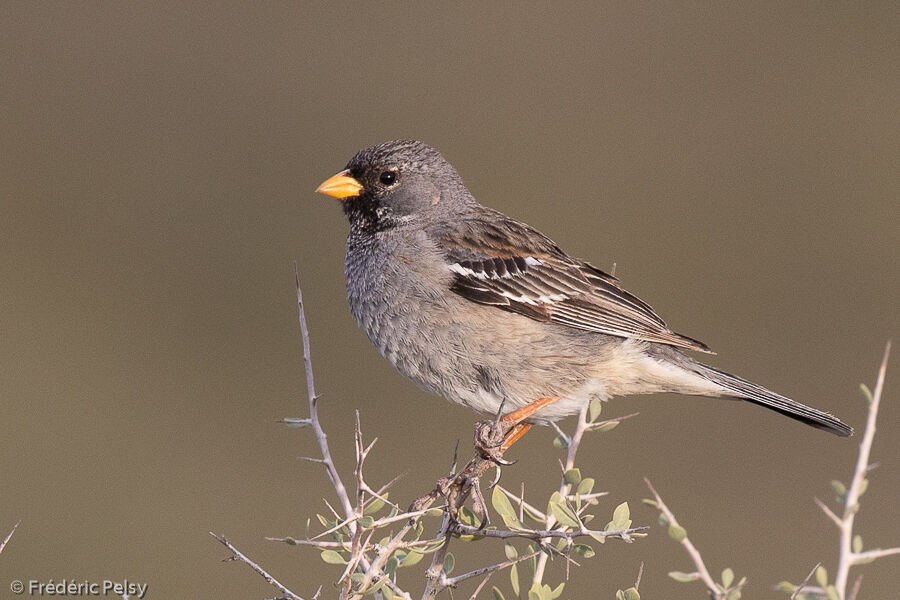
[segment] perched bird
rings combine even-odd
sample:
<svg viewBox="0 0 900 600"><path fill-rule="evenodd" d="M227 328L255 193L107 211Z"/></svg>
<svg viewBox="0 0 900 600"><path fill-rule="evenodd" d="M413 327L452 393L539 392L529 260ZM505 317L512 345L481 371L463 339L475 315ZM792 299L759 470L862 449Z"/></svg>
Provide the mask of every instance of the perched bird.
<svg viewBox="0 0 900 600"><path fill-rule="evenodd" d="M316 191L339 199L350 223L346 257L347 292L352 313L378 350L403 374L425 390L486 414L516 410L512 422L547 423L578 412L594 398L665 392L746 400L839 436L850 436L852 429L832 415L804 405L748 381L698 362L684 351L710 352L706 344L672 331L649 305L625 290L614 276L568 254L538 230L478 203L441 152L419 141L390 141L358 152L341 172L323 182Z"/></svg>

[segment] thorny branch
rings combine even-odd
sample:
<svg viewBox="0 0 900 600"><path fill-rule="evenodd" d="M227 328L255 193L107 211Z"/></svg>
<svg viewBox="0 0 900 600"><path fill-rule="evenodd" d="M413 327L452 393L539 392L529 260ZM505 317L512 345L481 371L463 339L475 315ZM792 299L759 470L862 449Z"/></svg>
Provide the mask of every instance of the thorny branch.
<svg viewBox="0 0 900 600"><path fill-rule="evenodd" d="M717 599L722 597L723 593L710 574L706 566L700 553L687 536L688 535L684 535L680 542L687 552L696 568L696 572L708 589L711 597ZM664 502L647 477L643 479L652 493L660 511L665 515L670 527L680 527L674 515Z"/></svg>

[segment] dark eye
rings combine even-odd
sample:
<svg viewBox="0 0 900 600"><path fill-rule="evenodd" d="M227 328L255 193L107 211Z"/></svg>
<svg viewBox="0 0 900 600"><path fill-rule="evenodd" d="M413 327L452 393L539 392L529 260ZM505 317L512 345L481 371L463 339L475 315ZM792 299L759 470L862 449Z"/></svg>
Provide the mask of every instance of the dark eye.
<svg viewBox="0 0 900 600"><path fill-rule="evenodd" d="M392 170L382 171L379 176L379 180L383 185L387 186L391 186L395 184L397 180L397 172Z"/></svg>

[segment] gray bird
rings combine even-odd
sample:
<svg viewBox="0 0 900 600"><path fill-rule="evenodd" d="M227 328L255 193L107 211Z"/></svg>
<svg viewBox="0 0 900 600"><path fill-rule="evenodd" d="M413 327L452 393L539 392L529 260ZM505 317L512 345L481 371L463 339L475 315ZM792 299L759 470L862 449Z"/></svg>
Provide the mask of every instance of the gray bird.
<svg viewBox="0 0 900 600"><path fill-rule="evenodd" d="M624 289L615 277L566 253L537 230L478 203L441 152L419 141L390 141L358 152L343 171L325 181L316 191L339 199L350 223L346 257L347 290L351 312L382 355L422 389L486 414L515 409L527 410L537 398L548 399L526 421L545 424L576 413L592 399L665 392L746 400L839 436L850 436L852 429L835 417L692 359L685 351L711 352L704 343L672 331L650 306Z"/></svg>

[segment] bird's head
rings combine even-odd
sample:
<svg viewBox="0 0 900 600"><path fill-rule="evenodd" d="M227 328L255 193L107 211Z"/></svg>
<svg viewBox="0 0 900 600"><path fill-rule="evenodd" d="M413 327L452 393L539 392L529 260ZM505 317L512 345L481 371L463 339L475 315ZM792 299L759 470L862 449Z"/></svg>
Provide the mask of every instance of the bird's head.
<svg viewBox="0 0 900 600"><path fill-rule="evenodd" d="M340 199L345 212L352 223L384 230L403 224L424 224L436 218L457 212L474 201L455 170L439 151L419 141L405 140L387 142L359 151L348 163L346 169L323 182L315 191Z"/></svg>

